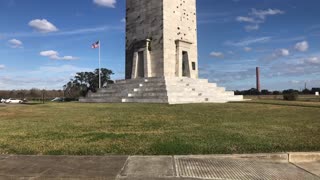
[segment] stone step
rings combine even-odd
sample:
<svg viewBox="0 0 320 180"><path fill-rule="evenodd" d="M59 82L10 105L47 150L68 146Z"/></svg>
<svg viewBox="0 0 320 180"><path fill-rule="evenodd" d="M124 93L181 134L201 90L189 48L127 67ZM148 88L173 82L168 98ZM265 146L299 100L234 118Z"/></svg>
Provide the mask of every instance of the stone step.
<svg viewBox="0 0 320 180"><path fill-rule="evenodd" d="M173 83L168 83L165 85L169 86L173 86L182 88L186 87L197 88L216 88L218 87L214 84L196 84L180 83L175 84Z"/></svg>
<svg viewBox="0 0 320 180"><path fill-rule="evenodd" d="M227 90L223 87L216 87L202 86L189 86L192 88L196 88L194 89L202 91L204 90L219 91L224 92Z"/></svg>
<svg viewBox="0 0 320 180"><path fill-rule="evenodd" d="M200 102L192 101L178 101L170 102L169 100L169 104L192 104L197 103L201 104L208 103L226 103L229 101L223 100L216 100L214 101L198 101Z"/></svg>
<svg viewBox="0 0 320 180"><path fill-rule="evenodd" d="M228 101L243 101L243 96L230 96L232 97L228 97Z"/></svg>
<svg viewBox="0 0 320 180"><path fill-rule="evenodd" d="M153 96L162 96L177 97L181 98L188 97L219 97L222 95L208 94L203 95L202 93L192 92L174 92L170 91L172 92L136 92L130 93L129 92L128 97L136 97ZM229 96L226 93L225 97Z"/></svg>
<svg viewBox="0 0 320 180"><path fill-rule="evenodd" d="M168 99L164 99L148 98L143 98L139 99L135 98L123 98L122 101L124 103L168 103Z"/></svg>
<svg viewBox="0 0 320 180"><path fill-rule="evenodd" d="M115 84L110 84L107 88L103 89L99 89L97 93L89 93L87 98L81 100L81 102L121 102L144 103L167 103L174 104L197 103L224 103L228 101L239 101L243 100L243 96L234 96L234 92L230 91L226 91L226 89L222 87L218 87L216 83L209 83L207 79L200 79L200 80L188 78L148 78L144 79L125 80L117 81Z"/></svg>
<svg viewBox="0 0 320 180"><path fill-rule="evenodd" d="M117 84L123 84L134 83L151 82L160 82L158 81L164 82L162 81L169 82L177 82L194 83L209 83L207 79L201 79L183 78L142 78L140 79L123 80L119 80L114 83Z"/></svg>
<svg viewBox="0 0 320 180"><path fill-rule="evenodd" d="M111 97L122 97L127 95L129 93L114 93L110 94L95 94L89 95L86 97L91 98L103 98L106 97L104 98Z"/></svg>
<svg viewBox="0 0 320 180"><path fill-rule="evenodd" d="M196 96L192 97L188 96L189 97L182 96L170 97L169 95L169 99L172 100L183 100L190 101L188 100L201 101L217 100L224 100L228 99L228 97L224 97L212 96L200 97L202 96Z"/></svg>
<svg viewBox="0 0 320 180"><path fill-rule="evenodd" d="M172 104L178 104L195 103L226 103L227 101L226 99L210 98L185 98L173 99L169 98L169 103Z"/></svg>
<svg viewBox="0 0 320 180"><path fill-rule="evenodd" d="M207 90L209 91L202 92L194 91L197 92L199 95L204 96L217 96L215 95L222 96L234 96L234 93L228 92L221 92L213 91Z"/></svg>
<svg viewBox="0 0 320 180"><path fill-rule="evenodd" d="M104 88L100 88L102 89L98 89L97 92L98 93L115 93L118 91L116 89Z"/></svg>
<svg viewBox="0 0 320 180"><path fill-rule="evenodd" d="M216 87L216 84L207 84L197 83L193 84L180 82L160 82L156 81L154 82L146 82L136 83L118 84L112 84L108 86L110 87L103 89L99 89L98 92L111 92L116 91L119 89L128 88L141 87L146 86L144 87L162 86L166 85L169 86L186 87L201 87L206 88L211 87L209 88Z"/></svg>
<svg viewBox="0 0 320 180"><path fill-rule="evenodd" d="M135 83L139 83L150 82L165 81L165 79L163 78L140 78L142 79L138 79L124 80L120 80L116 81L116 84L126 84Z"/></svg>
<svg viewBox="0 0 320 180"><path fill-rule="evenodd" d="M121 85L113 84L113 85L106 88L104 88L110 91L114 90L118 90L129 89L132 88L139 87L139 84L128 84L127 86L125 85ZM106 91L102 89L99 89L98 92L102 91L100 92Z"/></svg>
<svg viewBox="0 0 320 180"><path fill-rule="evenodd" d="M144 97L168 97L168 96L167 92L161 92L163 93L159 92L155 92L157 93L151 92L147 92L143 93L130 93L129 92L128 97L132 97L136 98L137 96L137 98Z"/></svg>
<svg viewBox="0 0 320 180"><path fill-rule="evenodd" d="M226 92L222 90L224 89L214 88L200 88L186 87L182 89L182 88L171 87L167 87L167 90L170 91L174 91L174 92L178 91L178 92L182 91L191 92L195 92L205 94L207 93L212 94L220 93L224 93Z"/></svg>
<svg viewBox="0 0 320 180"><path fill-rule="evenodd" d="M91 103L121 103L121 99L123 98L119 97L115 98L116 97L112 97L110 98L89 98L79 99L80 102Z"/></svg>
<svg viewBox="0 0 320 180"><path fill-rule="evenodd" d="M159 91L163 90L161 91L166 91L166 87L164 84L163 86L153 87L143 87L143 86L138 88L134 88L133 91L136 92L140 92L138 91L145 92L154 92Z"/></svg>
<svg viewBox="0 0 320 180"><path fill-rule="evenodd" d="M204 83L208 83L208 80L206 79L200 79L184 78L173 78L175 77L171 78L167 78L166 76L165 80L168 82L172 81L174 82L178 81L179 82L194 83L198 83L200 82Z"/></svg>

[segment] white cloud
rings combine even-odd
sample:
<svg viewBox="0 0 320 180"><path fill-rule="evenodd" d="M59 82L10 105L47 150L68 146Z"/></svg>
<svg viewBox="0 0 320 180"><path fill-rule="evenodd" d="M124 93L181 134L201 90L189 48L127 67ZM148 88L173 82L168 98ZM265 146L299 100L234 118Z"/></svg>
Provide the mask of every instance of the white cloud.
<svg viewBox="0 0 320 180"><path fill-rule="evenodd" d="M66 56L60 57L58 52L53 50L47 50L49 51L44 51L40 52L40 55L46 57L48 57L53 60L75 60L79 59L79 58L71 56Z"/></svg>
<svg viewBox="0 0 320 180"><path fill-rule="evenodd" d="M57 51L49 50L47 51L43 51L39 53L41 54L39 55L48 57L58 55L58 52Z"/></svg>
<svg viewBox="0 0 320 180"><path fill-rule="evenodd" d="M290 50L288 49L278 49L276 50L272 53L271 54L260 59L261 62L266 63L270 62L277 59L290 56Z"/></svg>
<svg viewBox="0 0 320 180"><path fill-rule="evenodd" d="M260 28L261 27L257 24L253 25L249 25L245 26L245 30L249 32L250 31L259 30Z"/></svg>
<svg viewBox="0 0 320 180"><path fill-rule="evenodd" d="M217 58L223 58L224 56L225 55L221 52L212 52L211 51L210 56Z"/></svg>
<svg viewBox="0 0 320 180"><path fill-rule="evenodd" d="M11 47L14 48L21 48L23 44L22 41L16 39L12 39L8 41Z"/></svg>
<svg viewBox="0 0 320 180"><path fill-rule="evenodd" d="M280 49L276 51L273 55L275 58L278 57L285 57L290 55L290 51L287 49Z"/></svg>
<svg viewBox="0 0 320 180"><path fill-rule="evenodd" d="M5 65L0 64L0 70L5 68Z"/></svg>
<svg viewBox="0 0 320 180"><path fill-rule="evenodd" d="M126 23L126 18L122 18L121 21L121 22Z"/></svg>
<svg viewBox="0 0 320 180"><path fill-rule="evenodd" d="M99 27L85 28L77 29L66 31L62 31L54 33L47 33L46 36L65 36L74 35L89 34L93 34L98 32L115 31L124 31L123 26L97 26ZM1 33L0 35L0 39L3 38L24 37L43 37L43 34L41 34L33 32L32 33L28 32L19 32L17 33Z"/></svg>
<svg viewBox="0 0 320 180"><path fill-rule="evenodd" d="M94 3L100 6L112 8L115 8L116 0L93 0Z"/></svg>
<svg viewBox="0 0 320 180"><path fill-rule="evenodd" d="M60 59L64 60L75 60L75 57L71 56L65 56Z"/></svg>
<svg viewBox="0 0 320 180"><path fill-rule="evenodd" d="M29 22L29 26L33 28L37 31L43 33L47 33L54 32L58 31L58 28L50 22L45 19L36 19L34 20L33 20Z"/></svg>
<svg viewBox="0 0 320 180"><path fill-rule="evenodd" d="M309 48L309 43L307 41L304 41L300 42L295 45L295 49L298 51L303 52L307 51Z"/></svg>
<svg viewBox="0 0 320 180"><path fill-rule="evenodd" d="M236 42L230 41L226 41L225 44L227 45L240 47L244 46L248 46L252 44L260 43L264 43L269 41L273 38L269 37L260 37L256 38L249 38Z"/></svg>
<svg viewBox="0 0 320 180"><path fill-rule="evenodd" d="M248 52L252 51L252 48L250 47L246 47L245 46L244 51Z"/></svg>
<svg viewBox="0 0 320 180"><path fill-rule="evenodd" d="M274 9L260 10L252 9L251 15L252 14L254 16L259 18L263 20L266 19L267 16L269 16L282 14L286 13L283 11L278 9Z"/></svg>
<svg viewBox="0 0 320 180"><path fill-rule="evenodd" d="M262 10L252 9L248 16L238 16L236 19L236 21L243 23L247 23L250 25L246 25L245 28L246 31L253 31L261 29L259 24L265 23L267 16L272 16L282 14L286 13L285 12L281 10L277 9L272 9Z"/></svg>
<svg viewBox="0 0 320 180"><path fill-rule="evenodd" d="M310 57L301 58L299 57L293 57L289 59L287 60L289 61L277 61L280 63L276 63L274 64L269 68L274 72L281 72L280 75L283 76L293 76L295 77L307 75L316 75L313 77L318 77L320 70L320 56L314 55L316 56ZM275 76L280 76L276 74L275 74Z"/></svg>
<svg viewBox="0 0 320 180"><path fill-rule="evenodd" d="M256 22L254 18L250 17L239 16L235 19L239 22L247 22L252 23Z"/></svg>
<svg viewBox="0 0 320 180"><path fill-rule="evenodd" d="M301 82L302 81L294 80L290 80L289 83L296 84L300 84Z"/></svg>
<svg viewBox="0 0 320 180"><path fill-rule="evenodd" d="M320 58L318 57L312 57L307 59L303 62L316 65L320 65Z"/></svg>

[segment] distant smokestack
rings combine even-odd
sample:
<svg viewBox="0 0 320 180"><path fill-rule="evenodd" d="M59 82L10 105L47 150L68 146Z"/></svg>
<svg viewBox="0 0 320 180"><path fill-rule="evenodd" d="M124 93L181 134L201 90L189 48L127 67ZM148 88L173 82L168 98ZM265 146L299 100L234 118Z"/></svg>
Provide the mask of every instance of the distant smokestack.
<svg viewBox="0 0 320 180"><path fill-rule="evenodd" d="M305 82L305 91L307 88L307 82Z"/></svg>
<svg viewBox="0 0 320 180"><path fill-rule="evenodd" d="M256 69L256 89L260 92L261 92L260 79L260 69L258 66Z"/></svg>

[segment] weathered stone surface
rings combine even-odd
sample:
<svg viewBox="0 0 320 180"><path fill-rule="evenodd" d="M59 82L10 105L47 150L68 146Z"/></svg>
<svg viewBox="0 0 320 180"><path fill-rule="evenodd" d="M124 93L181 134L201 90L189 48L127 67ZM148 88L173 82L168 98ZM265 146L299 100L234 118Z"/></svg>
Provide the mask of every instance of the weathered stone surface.
<svg viewBox="0 0 320 180"><path fill-rule="evenodd" d="M145 0L127 0L126 19L126 79L133 79L141 77L185 77L198 78L198 64L197 41L196 0L180 1L182 0L159 0L155 1ZM139 67L139 56L143 56L143 67ZM183 65L183 52L187 52L186 58L187 62ZM143 75L139 74L141 68L144 70ZM183 75L183 68L184 66L187 74Z"/></svg>
<svg viewBox="0 0 320 180"><path fill-rule="evenodd" d="M176 104L199 103L223 103L231 101L243 101L243 96L234 96L234 92L229 92L225 89L205 80L198 79L198 61L197 38L197 27L196 0L126 0L126 19L126 80L119 81L115 84L111 85L105 89L99 89L97 93L89 93L87 97L80 99L80 102L115 103L163 103Z"/></svg>
<svg viewBox="0 0 320 180"><path fill-rule="evenodd" d="M104 89L99 89L97 93L89 93L86 98L80 99L80 102L116 103L164 103L175 104L198 103L223 103L231 101L242 101L244 96L235 96L233 92L224 90L226 88L217 87L217 85L213 83L208 83L208 80L203 79L181 78L169 78L151 78L127 80L117 82Z"/></svg>

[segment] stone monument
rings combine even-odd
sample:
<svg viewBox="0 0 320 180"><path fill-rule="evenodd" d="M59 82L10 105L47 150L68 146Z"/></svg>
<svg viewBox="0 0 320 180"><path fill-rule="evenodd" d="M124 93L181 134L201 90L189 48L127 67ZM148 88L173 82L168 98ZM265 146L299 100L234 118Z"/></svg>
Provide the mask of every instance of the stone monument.
<svg viewBox="0 0 320 180"><path fill-rule="evenodd" d="M162 103L176 104L187 103L208 103L212 102L221 103L231 101L243 101L243 96L234 96L234 92L230 92L204 79L198 79L197 27L196 0L126 0L126 65L125 76L126 80L121 80L103 89L99 89L97 93L89 93L86 98L80 99L81 102L129 102Z"/></svg>

